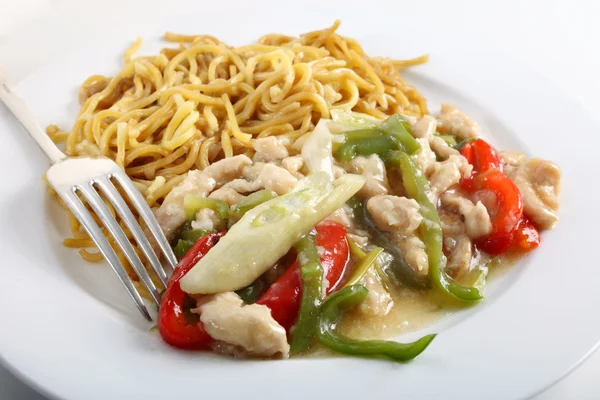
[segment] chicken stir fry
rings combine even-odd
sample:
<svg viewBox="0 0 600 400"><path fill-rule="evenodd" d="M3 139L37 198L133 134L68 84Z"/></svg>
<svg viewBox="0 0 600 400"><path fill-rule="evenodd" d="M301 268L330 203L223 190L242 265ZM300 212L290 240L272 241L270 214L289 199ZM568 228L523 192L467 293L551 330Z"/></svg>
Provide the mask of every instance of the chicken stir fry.
<svg viewBox="0 0 600 400"><path fill-rule="evenodd" d="M246 352L250 355L269 356L279 355L284 358L288 358L289 350L285 329L278 322L274 320L269 309L265 306L256 304L244 305L243 301L237 294L230 292L201 297L198 301L197 307L191 311L200 315L200 319L207 333L216 340L240 347L242 352Z"/></svg>
<svg viewBox="0 0 600 400"><path fill-rule="evenodd" d="M238 356L283 358L307 351L316 341L338 352L359 355L378 355L401 361L412 358L425 349L434 336L427 336L408 345L382 340L375 351L372 343L348 339L336 327L345 309L354 308L354 314L382 319L397 307L404 307L395 293L398 289L442 293L444 298L465 303L481 300L489 259L505 253L521 254L540 245L540 231L554 227L558 219L561 170L553 163L537 158L528 159L521 153L499 152L480 137L480 127L456 107L443 105L438 116L427 115L420 119L395 115L383 121L365 115L349 113L335 113L332 120L321 120L312 133L294 142L273 135L253 141L253 153L223 159L200 171L191 171L154 212L181 261L168 285L160 312L159 331L166 342L179 348L208 349Z"/></svg>

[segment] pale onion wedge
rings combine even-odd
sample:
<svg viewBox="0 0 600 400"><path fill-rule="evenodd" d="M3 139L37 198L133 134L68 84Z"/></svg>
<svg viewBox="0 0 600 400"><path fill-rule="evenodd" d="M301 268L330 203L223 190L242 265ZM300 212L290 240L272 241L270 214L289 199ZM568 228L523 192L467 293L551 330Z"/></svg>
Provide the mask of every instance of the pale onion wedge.
<svg viewBox="0 0 600 400"><path fill-rule="evenodd" d="M299 181L293 191L268 201L247 212L229 231L180 281L181 289L190 294L211 294L237 290L249 285L272 266L303 236L309 232L313 227L340 207L364 185L366 179L359 175L347 174L332 182L326 172L316 172Z"/></svg>
<svg viewBox="0 0 600 400"><path fill-rule="evenodd" d="M383 121L374 117L370 115L356 112L349 111L335 110L331 110L331 114L333 122L343 125L350 127L348 128L357 129L371 128L375 127L380 126Z"/></svg>
<svg viewBox="0 0 600 400"><path fill-rule="evenodd" d="M329 120L321 119L311 134L304 143L301 150L301 154L310 173L315 173L321 171L327 173L332 181L334 180L333 167L334 163L332 153L332 136L327 126Z"/></svg>

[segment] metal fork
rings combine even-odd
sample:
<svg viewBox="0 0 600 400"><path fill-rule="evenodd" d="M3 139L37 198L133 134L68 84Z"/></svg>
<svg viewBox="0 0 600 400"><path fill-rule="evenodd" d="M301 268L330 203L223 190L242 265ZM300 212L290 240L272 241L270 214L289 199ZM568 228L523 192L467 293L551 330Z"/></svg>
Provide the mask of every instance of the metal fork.
<svg viewBox="0 0 600 400"><path fill-rule="evenodd" d="M160 293L121 227L110 212L101 195L114 207L118 214L122 218L162 283L166 286L167 275L148 238L117 188L117 183L146 223L148 230L172 268L176 265L177 261L169 244L151 210L143 197L126 174L115 162L105 157L79 157L69 158L59 150L38 124L32 113L25 104L10 87L6 74L0 67L0 98L12 112L48 157L53 164L47 172L47 180L84 228L110 265L144 317L150 321L152 318L141 296L112 247L86 206L83 199L98 216L122 251L156 304L160 304Z"/></svg>

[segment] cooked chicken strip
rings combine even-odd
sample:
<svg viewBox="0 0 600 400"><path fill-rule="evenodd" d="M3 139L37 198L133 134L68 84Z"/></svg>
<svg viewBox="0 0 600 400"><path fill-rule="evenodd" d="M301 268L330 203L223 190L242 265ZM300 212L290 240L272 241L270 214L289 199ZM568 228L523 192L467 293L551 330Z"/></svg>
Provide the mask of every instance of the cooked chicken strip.
<svg viewBox="0 0 600 400"><path fill-rule="evenodd" d="M198 300L197 308L191 310L200 315L200 319L207 333L214 339L242 347L249 354L255 356L271 357L277 355L287 359L289 355L289 347L285 329L274 320L268 307L259 304L245 305L239 296L232 292L227 292L209 296L205 296Z"/></svg>
<svg viewBox="0 0 600 400"><path fill-rule="evenodd" d="M538 158L533 158L522 163L515 172L513 180L518 187L523 199L524 213L538 226L543 229L551 229L558 220L559 198L561 173L559 168L554 163Z"/></svg>
<svg viewBox="0 0 600 400"><path fill-rule="evenodd" d="M282 139L275 136L268 136L270 137L259 138L254 141L253 147L256 151L254 158L254 162L269 162L278 160L282 160L288 157L289 155L288 151Z"/></svg>
<svg viewBox="0 0 600 400"><path fill-rule="evenodd" d="M235 178L240 176L244 167L253 163L246 155L239 155L234 157L224 159L212 164L203 170L194 170L189 172L184 180L178 185L168 194L160 207L155 211L155 215L166 237L170 239L177 228L185 222L185 214L183 204L184 197L188 194L192 194L201 197L205 197L216 188L221 186Z"/></svg>
<svg viewBox="0 0 600 400"><path fill-rule="evenodd" d="M465 114L454 106L446 104L442 104L440 114L437 118L438 124L438 129L441 133L445 133L455 135L460 140L479 137L480 131L480 127Z"/></svg>

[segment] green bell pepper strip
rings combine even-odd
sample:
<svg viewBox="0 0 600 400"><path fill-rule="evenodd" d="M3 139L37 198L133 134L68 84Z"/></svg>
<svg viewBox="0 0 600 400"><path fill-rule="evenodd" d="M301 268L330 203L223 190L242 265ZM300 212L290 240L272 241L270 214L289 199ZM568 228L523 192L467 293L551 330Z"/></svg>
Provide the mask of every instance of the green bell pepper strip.
<svg viewBox="0 0 600 400"><path fill-rule="evenodd" d="M291 330L290 349L291 353L299 353L308 350L315 341L316 329L318 322L319 312L319 308L322 301L323 291L323 276L324 272L314 240L314 236L310 234L304 237L297 243L295 247L298 253L298 260L301 266L302 292L301 302L297 320Z"/></svg>
<svg viewBox="0 0 600 400"><path fill-rule="evenodd" d="M174 247L173 248L174 254L179 261L187 252L199 239L214 232L209 230L196 229L192 229L190 224L188 221L184 226Z"/></svg>
<svg viewBox="0 0 600 400"><path fill-rule="evenodd" d="M387 133L398 141L405 152L412 155L421 149L419 142L411 135L409 125L399 114L396 114L391 116L382 123L381 128Z"/></svg>
<svg viewBox="0 0 600 400"><path fill-rule="evenodd" d="M366 254L353 240L348 237L347 238L347 239L351 255L355 257L360 260L362 260L366 255Z"/></svg>
<svg viewBox="0 0 600 400"><path fill-rule="evenodd" d="M187 252L194 244L194 242L182 239L178 239L177 243L173 249L173 251L177 259L177 260L181 260L183 257Z"/></svg>
<svg viewBox="0 0 600 400"><path fill-rule="evenodd" d="M241 289L234 292L247 304L252 304L256 302L260 298L267 288L264 281L263 282L260 278L250 285L242 289Z"/></svg>
<svg viewBox="0 0 600 400"><path fill-rule="evenodd" d="M368 232L371 238L370 242L375 245L382 248L393 257L392 262L384 268L379 268L396 286L402 282L412 287L422 289L430 286L429 280L416 274L413 268L406 262L402 253L395 243L389 238L387 234L379 230L375 225L362 202L354 196L346 203L352 210L355 222L359 228Z"/></svg>
<svg viewBox="0 0 600 400"><path fill-rule="evenodd" d="M358 155L367 156L365 155L377 154L379 155L384 154L392 150L396 150L400 148L398 141L391 136L384 135L382 136L377 136L370 138L363 139L349 140L341 146L339 148L336 152L335 156L339 161L346 162L350 161Z"/></svg>
<svg viewBox="0 0 600 400"><path fill-rule="evenodd" d="M230 212L234 216L240 218L247 212L259 205L276 197L277 197L277 193L273 191L264 189L253 193L249 195L243 199L237 204L231 207Z"/></svg>
<svg viewBox="0 0 600 400"><path fill-rule="evenodd" d="M366 128L364 129L360 129L342 132L341 135L345 136L345 142L356 140L367 139L372 139L372 138L386 134L382 129L378 128Z"/></svg>
<svg viewBox="0 0 600 400"><path fill-rule="evenodd" d="M225 219L229 218L229 208L228 204L224 201L219 199L203 198L192 195L186 195L184 198L184 208L187 220L193 220L200 209L207 208L211 209L217 212L221 218Z"/></svg>
<svg viewBox="0 0 600 400"><path fill-rule="evenodd" d="M457 145L456 137L454 135L446 134L442 134L436 133L433 135L439 137L442 139L446 142L448 146L452 147L456 147Z"/></svg>
<svg viewBox="0 0 600 400"><path fill-rule="evenodd" d="M386 291L390 292L390 286L389 277L385 274L381 268L379 263L375 259L372 264L384 287ZM348 238L348 242L351 254L360 260L367 256L367 255L355 242ZM381 249L382 251L378 253L378 257L384 250L383 248L377 248L373 250ZM350 286L348 283L343 287Z"/></svg>
<svg viewBox="0 0 600 400"><path fill-rule="evenodd" d="M354 270L351 276L345 284L344 287L354 285L360 283L360 282L367 272L376 262L376 260L384 249L380 247L376 247L367 254L366 254L353 242L349 240L349 244L352 248L353 246L357 248L363 255L360 259L360 261ZM359 253L353 249L353 253Z"/></svg>
<svg viewBox="0 0 600 400"><path fill-rule="evenodd" d="M363 285L353 285L344 288L328 297L324 302L320 311L317 338L320 343L329 348L340 353L359 356L382 357L401 362L412 360L424 351L435 337L435 334L429 334L411 343L400 343L392 341L378 340L372 340L362 341L349 338L336 332L335 328L341 319L344 312L362 303L369 292Z"/></svg>
<svg viewBox="0 0 600 400"><path fill-rule="evenodd" d="M476 301L483 298L481 291L476 287L461 286L445 273L444 269L446 260L443 254L443 239L440 218L436 208L430 200L430 184L420 169L410 156L402 152L389 152L385 158L386 165L399 168L401 172L404 186L408 197L415 199L420 205L420 212L423 218L419 228L427 253L429 265L429 277L435 287L454 298L465 301Z"/></svg>
<svg viewBox="0 0 600 400"><path fill-rule="evenodd" d="M416 153L421 147L417 140L411 135L409 124L401 115L397 114L390 117L381 123L380 127L367 128L344 132L345 139L345 143L338 148L335 155L337 159L343 162L349 161L358 155L365 155L378 154L380 157L388 151L400 149L410 154Z"/></svg>

